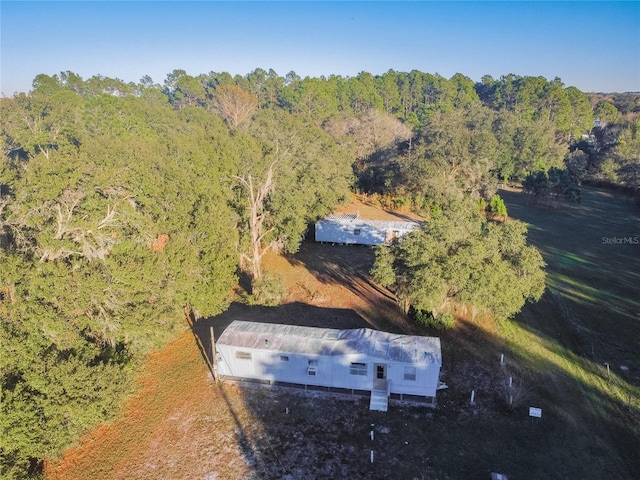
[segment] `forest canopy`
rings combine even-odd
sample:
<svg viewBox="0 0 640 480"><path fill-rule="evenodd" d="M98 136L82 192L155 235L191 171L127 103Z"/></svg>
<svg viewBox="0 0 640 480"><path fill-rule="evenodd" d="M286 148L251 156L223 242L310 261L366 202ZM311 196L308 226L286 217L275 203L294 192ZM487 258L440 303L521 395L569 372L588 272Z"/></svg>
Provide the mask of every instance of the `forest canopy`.
<svg viewBox="0 0 640 480"><path fill-rule="evenodd" d="M415 307L438 315L449 301L471 302L505 316L515 313L526 299L540 296L540 260L525 242L524 227L487 220L476 206L494 202L499 182L523 182L533 188L554 178L552 187L535 190L571 192L583 181L601 181L637 191L640 174L640 96L590 96L555 79L509 75L476 83L459 73L450 78L418 71L303 78L290 71L284 78L272 70L257 69L244 76L220 72L191 76L181 69L169 73L161 85L146 75L136 84L97 75L86 80L72 72L36 76L31 92L0 99L2 161L0 174L0 477L17 478L38 474L43 458L57 456L85 430L112 417L131 388L132 372L147 352L160 348L184 327L184 308L200 316L216 315L228 308L240 272L246 272L260 294L263 255L269 250L297 252L309 225L357 192L380 195L391 206L408 208L434 218L430 227L394 250L383 266L394 267L389 285L408 272L405 296ZM495 266L494 276L475 280L476 289L457 287L471 281L459 258L441 251L437 262L452 262L451 278L442 278L427 292L424 268L437 268L434 258L421 260L416 254L439 235L461 255ZM453 207L468 228L466 240L455 237L439 213ZM499 249L507 241L515 250ZM517 279L534 278L527 286Z"/></svg>

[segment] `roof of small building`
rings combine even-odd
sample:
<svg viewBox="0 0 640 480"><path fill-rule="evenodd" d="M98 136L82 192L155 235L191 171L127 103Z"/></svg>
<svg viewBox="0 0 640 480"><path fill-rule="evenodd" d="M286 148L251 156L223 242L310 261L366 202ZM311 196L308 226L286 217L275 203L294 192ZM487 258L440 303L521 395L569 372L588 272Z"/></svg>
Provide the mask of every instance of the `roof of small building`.
<svg viewBox="0 0 640 480"><path fill-rule="evenodd" d="M381 229L387 229L400 230L417 228L420 224L420 222L412 220L382 220L362 218L358 213L353 214L337 213L332 213L323 218L318 221L320 225L325 222L334 222L355 227L367 225Z"/></svg>
<svg viewBox="0 0 640 480"><path fill-rule="evenodd" d="M315 356L336 356L354 354L362 354L377 359L400 363L441 365L441 356L440 339L436 337L394 334L365 328L345 330L240 321L234 321L227 327L218 340L218 344L245 348Z"/></svg>

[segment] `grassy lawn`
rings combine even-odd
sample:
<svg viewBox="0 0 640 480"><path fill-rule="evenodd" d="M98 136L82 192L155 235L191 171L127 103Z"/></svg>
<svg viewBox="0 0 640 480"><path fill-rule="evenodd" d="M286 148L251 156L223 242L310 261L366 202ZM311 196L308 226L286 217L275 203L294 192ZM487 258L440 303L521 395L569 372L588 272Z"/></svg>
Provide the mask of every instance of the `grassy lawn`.
<svg viewBox="0 0 640 480"><path fill-rule="evenodd" d="M439 335L442 339L444 380L450 388L439 392L437 409L392 405L389 412L369 412L366 400L331 398L321 394L299 395L288 392L238 388L230 384L213 384L191 331L151 358L140 380L140 394L131 400L120 419L89 434L60 460L48 462L47 477L52 480L148 479L353 479L488 479L491 471L505 473L512 479L567 479L638 478L640 461L640 245L604 240L640 235L640 213L624 199L596 190L584 190L582 205L559 212L527 206L527 197L516 191L501 191L511 215L530 224L530 241L541 249L548 265L548 289L540 302L525 307L515 320L496 322L489 317L460 315L457 328L446 332L428 331L408 321L387 293L367 280L373 256L370 248L304 244L300 253L291 257L269 257L267 268L282 275L289 295L281 307L250 307L237 303L217 318L204 320L194 329L206 344L210 325L218 333L233 319L351 328L367 326L391 331ZM513 409L506 408L505 384L511 376L516 387ZM529 417L529 406L542 408L542 418ZM476 391L475 405L469 405L471 389Z"/></svg>
<svg viewBox="0 0 640 480"><path fill-rule="evenodd" d="M534 308L526 308L519 317L519 321L547 338L555 340L578 356L586 358L600 366L609 363L612 373L631 385L640 386L640 210L624 197L617 197L604 191L584 188L582 192L582 204L560 212L526 206L526 196L512 192L502 192L511 216L530 224L529 241L541 250L547 263L548 293L559 310L561 319L554 321Z"/></svg>
<svg viewBox="0 0 640 480"><path fill-rule="evenodd" d="M555 417L563 420L567 427L573 426L576 434L570 443L580 445L596 462L588 478L597 478L613 474L617 457L620 471L612 477L631 478L640 470L640 336L640 243L640 212L628 199L595 189L582 189L582 204L560 212L528 206L526 195L515 192L501 192L511 216L526 222L530 228L529 241L541 250L548 265L548 290L540 303L526 307L516 320L501 324L500 333L516 356L518 362L538 384L538 402ZM578 465L564 467L568 476L574 478L571 473ZM586 462L583 455L578 462Z"/></svg>

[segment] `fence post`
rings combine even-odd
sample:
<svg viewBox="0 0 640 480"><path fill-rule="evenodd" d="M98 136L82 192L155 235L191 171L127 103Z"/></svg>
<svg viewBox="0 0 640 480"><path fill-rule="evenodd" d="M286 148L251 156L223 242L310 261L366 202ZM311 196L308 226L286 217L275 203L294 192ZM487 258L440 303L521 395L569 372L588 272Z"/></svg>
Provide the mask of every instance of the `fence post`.
<svg viewBox="0 0 640 480"><path fill-rule="evenodd" d="M217 366L216 355L215 341L214 330L213 326L210 326L210 336L212 355L212 364L213 378L216 383L218 380Z"/></svg>

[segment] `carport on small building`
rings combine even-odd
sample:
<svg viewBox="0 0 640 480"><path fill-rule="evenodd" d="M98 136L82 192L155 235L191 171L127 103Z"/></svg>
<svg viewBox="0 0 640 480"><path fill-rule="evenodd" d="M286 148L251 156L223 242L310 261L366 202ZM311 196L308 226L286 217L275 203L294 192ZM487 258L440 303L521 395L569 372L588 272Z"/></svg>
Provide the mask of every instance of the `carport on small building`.
<svg viewBox="0 0 640 480"><path fill-rule="evenodd" d="M362 218L358 213L333 213L319 220L315 225L315 241L320 242L346 244L371 245L390 244L394 239L402 237L420 226L420 222L408 220L404 221L398 220L378 220Z"/></svg>
<svg viewBox="0 0 640 480"><path fill-rule="evenodd" d="M441 365L440 338L386 333L366 328L344 330L239 321L234 321L224 331L216 343L216 358L217 372L222 378L325 391L371 396L370 409L386 411L389 398L410 401L415 401L434 406Z"/></svg>

